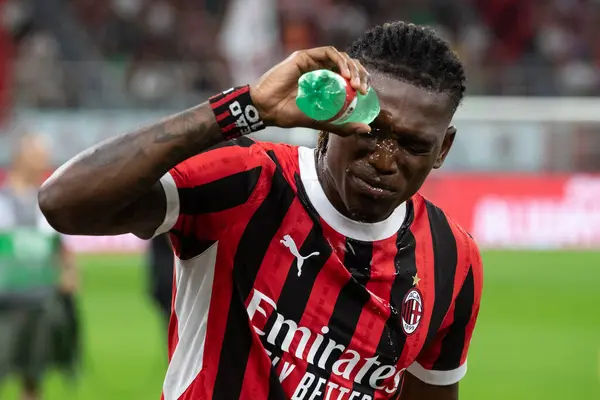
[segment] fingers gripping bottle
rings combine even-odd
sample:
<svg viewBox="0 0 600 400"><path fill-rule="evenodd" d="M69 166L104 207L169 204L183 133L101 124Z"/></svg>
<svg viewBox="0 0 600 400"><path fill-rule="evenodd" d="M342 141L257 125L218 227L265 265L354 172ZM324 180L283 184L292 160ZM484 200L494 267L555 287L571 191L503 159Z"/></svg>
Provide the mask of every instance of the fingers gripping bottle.
<svg viewBox="0 0 600 400"><path fill-rule="evenodd" d="M328 121L335 124L354 122L369 124L377 117L380 111L380 106L378 98L374 90L370 86L366 95L361 94L353 89L348 81L340 75L328 70L323 69L306 73L299 78L298 85L298 93L296 99L296 104L305 115L317 121Z"/></svg>

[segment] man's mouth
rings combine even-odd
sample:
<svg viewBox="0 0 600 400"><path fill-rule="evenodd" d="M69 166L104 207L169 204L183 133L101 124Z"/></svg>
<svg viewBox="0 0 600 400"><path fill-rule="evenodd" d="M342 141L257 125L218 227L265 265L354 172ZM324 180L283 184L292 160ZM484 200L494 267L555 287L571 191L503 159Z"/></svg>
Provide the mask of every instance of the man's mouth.
<svg viewBox="0 0 600 400"><path fill-rule="evenodd" d="M353 182L357 189L373 197L390 197L394 195L397 190L389 185L384 184L380 182L375 182L370 179L360 177L356 175L352 175L351 178L354 182Z"/></svg>

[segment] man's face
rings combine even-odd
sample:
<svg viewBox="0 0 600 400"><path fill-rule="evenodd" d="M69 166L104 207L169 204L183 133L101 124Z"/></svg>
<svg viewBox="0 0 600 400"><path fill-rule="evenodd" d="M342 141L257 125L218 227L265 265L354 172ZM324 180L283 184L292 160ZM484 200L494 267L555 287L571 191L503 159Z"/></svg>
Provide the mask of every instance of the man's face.
<svg viewBox="0 0 600 400"><path fill-rule="evenodd" d="M456 130L449 127L454 112L449 98L443 94L429 92L412 85L375 72L372 83L381 103L381 113L371 125L373 129L370 134L342 137L330 134L324 162L326 167L324 178L325 191L338 209L351 218L367 222L375 222L387 218L393 210L417 192L432 169L441 166L452 144Z"/></svg>

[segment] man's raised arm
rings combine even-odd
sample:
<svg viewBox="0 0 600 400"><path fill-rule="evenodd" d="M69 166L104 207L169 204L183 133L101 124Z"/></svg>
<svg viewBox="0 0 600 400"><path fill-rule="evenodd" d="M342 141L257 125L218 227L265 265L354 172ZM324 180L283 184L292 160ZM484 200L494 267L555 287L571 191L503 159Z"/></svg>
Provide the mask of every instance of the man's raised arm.
<svg viewBox="0 0 600 400"><path fill-rule="evenodd" d="M371 131L368 125L353 123L338 125L316 122L303 115L295 104L298 80L303 73L322 68L335 68L351 82L351 86L365 94L367 90L368 73L360 63L332 47L323 47L296 52L267 72L256 85L243 87L214 96L207 102L142 129L110 139L79 154L56 171L40 189L39 198L40 208L53 228L65 234L94 235L112 235L131 232L142 238L150 238L164 220L167 200L160 182L162 176L183 161L226 139L253 132L267 125L285 127L306 127L319 128L343 136Z"/></svg>
<svg viewBox="0 0 600 400"><path fill-rule="evenodd" d="M39 193L40 208L49 222L57 231L67 234L108 235L132 232L143 238L150 238L165 216L166 203L165 196L159 182L160 178L175 165L221 141L222 137L209 102L172 116L160 122L136 131L112 138L81 153L57 170L42 186Z"/></svg>

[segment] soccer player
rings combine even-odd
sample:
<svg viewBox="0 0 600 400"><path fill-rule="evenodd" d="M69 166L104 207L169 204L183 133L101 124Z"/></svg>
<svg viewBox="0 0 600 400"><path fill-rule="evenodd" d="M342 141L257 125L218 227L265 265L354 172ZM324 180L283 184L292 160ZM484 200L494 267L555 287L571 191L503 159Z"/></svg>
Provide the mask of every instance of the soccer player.
<svg viewBox="0 0 600 400"><path fill-rule="evenodd" d="M417 192L432 169L441 167L457 133L450 123L465 90L464 67L447 45L429 29L400 22L375 27L354 42L347 55L330 46L298 51L267 72L257 83L225 91L202 104L137 131L115 137L81 153L54 173L40 191L40 204L50 224L66 234L109 235L131 232L144 239L169 231L176 255L174 310L170 325L170 363L163 387L163 399L295 399L366 400L370 399L447 400L458 398L458 382L465 374L467 353L479 309L482 285L482 266L478 250L470 235ZM382 112L372 125L319 123L304 116L295 105L297 82L302 73L321 68L336 69L364 94L370 83L381 99ZM253 141L244 135L268 126L320 128L317 149Z"/></svg>

